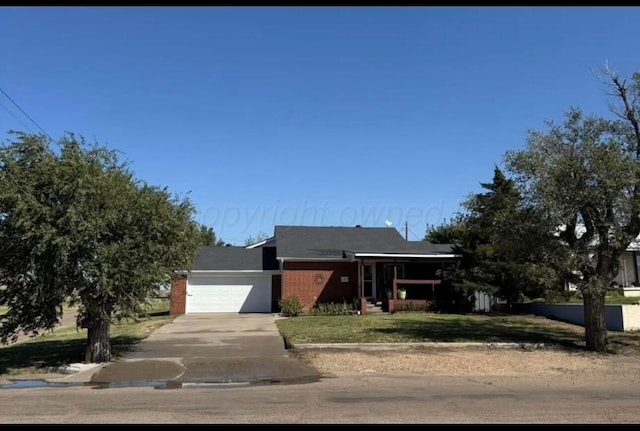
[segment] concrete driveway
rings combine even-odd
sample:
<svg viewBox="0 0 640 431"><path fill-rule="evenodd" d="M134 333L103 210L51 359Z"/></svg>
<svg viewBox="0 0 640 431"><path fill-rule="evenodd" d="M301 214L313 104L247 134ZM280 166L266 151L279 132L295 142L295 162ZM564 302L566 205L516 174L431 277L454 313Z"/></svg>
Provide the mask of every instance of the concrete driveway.
<svg viewBox="0 0 640 431"><path fill-rule="evenodd" d="M167 387L174 386L213 384L299 383L319 380L320 375L317 370L289 357L284 342L277 329L275 322L278 316L271 314L206 313L182 315L155 331L122 358L103 366L91 376L90 383L132 386L150 381L167 382Z"/></svg>

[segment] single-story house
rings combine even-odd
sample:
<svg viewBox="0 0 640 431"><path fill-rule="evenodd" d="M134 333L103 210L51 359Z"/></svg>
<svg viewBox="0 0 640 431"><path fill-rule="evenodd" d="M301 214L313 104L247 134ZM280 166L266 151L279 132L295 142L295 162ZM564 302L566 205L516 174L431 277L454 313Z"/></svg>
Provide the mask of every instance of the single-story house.
<svg viewBox="0 0 640 431"><path fill-rule="evenodd" d="M191 269L179 272L171 286L171 314L214 312L278 312L279 299L295 296L306 309L320 303L341 302L356 303L364 313L367 302L398 301L397 290L401 286L406 288L406 301L434 301L446 294L447 286L443 279L446 265L455 263L461 256L455 254L451 245L435 244L425 241L408 241L393 227L359 227L275 226L273 237L246 247L201 247Z"/></svg>

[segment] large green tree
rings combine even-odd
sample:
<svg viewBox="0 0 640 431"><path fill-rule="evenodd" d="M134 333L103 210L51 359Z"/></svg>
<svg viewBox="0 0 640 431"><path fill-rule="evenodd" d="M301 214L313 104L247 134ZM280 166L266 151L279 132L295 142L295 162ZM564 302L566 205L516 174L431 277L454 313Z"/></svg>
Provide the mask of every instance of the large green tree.
<svg viewBox="0 0 640 431"><path fill-rule="evenodd" d="M522 200L513 180L507 178L500 168L495 166L492 183L481 183L483 192L470 195L462 204L462 211L449 222L428 230L426 239L435 243L452 243L463 257L457 268L448 275L456 288L468 295L476 291L491 293L505 300L509 309L513 301L524 295L529 297L541 295L547 287L548 270L537 263L542 252L540 237L533 241L533 235L538 236L539 225L533 222L538 219L534 211L522 205Z"/></svg>
<svg viewBox="0 0 640 431"><path fill-rule="evenodd" d="M561 125L548 121L546 131L529 131L525 149L506 152L505 159L508 169L515 174L524 197L528 204L542 212L557 229L555 233L559 247L549 255L549 265L559 270L564 279L576 286L582 293L584 305L586 347L591 350L602 352L607 350L608 341L604 310L605 293L618 272L621 254L640 233L640 74L634 73L630 81L606 68L603 75L613 101L611 109L616 116L610 119L599 116L586 115L578 108L569 109Z"/></svg>
<svg viewBox="0 0 640 431"><path fill-rule="evenodd" d="M83 138L68 133L55 145L46 136L13 132L16 139L0 147L0 260L0 304L9 306L0 323L0 340L5 344L21 332L36 334L40 331L53 329L59 321L66 305L78 307L78 323L87 328L87 345L85 356L86 362L105 362L111 360L110 325L115 315L128 315L140 312L149 294L162 285L167 285L174 270L186 268L193 259L199 240L197 224L193 221L194 207L188 199L180 199L165 188L155 187L135 178L125 163L119 162L116 152L98 144L88 145Z"/></svg>
<svg viewBox="0 0 640 431"><path fill-rule="evenodd" d="M199 228L200 246L224 246L225 242L222 240L217 238L213 228L200 223Z"/></svg>

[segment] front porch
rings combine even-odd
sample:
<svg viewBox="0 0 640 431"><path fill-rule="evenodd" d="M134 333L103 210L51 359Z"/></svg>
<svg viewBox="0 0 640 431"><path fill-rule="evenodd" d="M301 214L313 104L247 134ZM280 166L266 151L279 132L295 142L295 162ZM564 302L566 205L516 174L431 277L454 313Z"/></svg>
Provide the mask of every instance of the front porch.
<svg viewBox="0 0 640 431"><path fill-rule="evenodd" d="M411 306L426 309L442 300L447 300L451 297L448 287L443 281L447 262L440 259L424 259L388 260L359 260L359 286L360 308L361 315L374 310L392 313L396 310L401 309L405 310Z"/></svg>
<svg viewBox="0 0 640 431"><path fill-rule="evenodd" d="M427 279L423 280L405 279L398 279L394 277L392 290L387 292L387 299L383 300L382 307L383 311L392 313L397 309L405 309L412 304L419 305L424 305L426 309L428 305L437 304L435 285L440 285L442 280L438 279ZM426 286L430 286L430 292L423 292L422 298L417 297L415 298L407 297L407 288L404 286L418 286L416 285Z"/></svg>

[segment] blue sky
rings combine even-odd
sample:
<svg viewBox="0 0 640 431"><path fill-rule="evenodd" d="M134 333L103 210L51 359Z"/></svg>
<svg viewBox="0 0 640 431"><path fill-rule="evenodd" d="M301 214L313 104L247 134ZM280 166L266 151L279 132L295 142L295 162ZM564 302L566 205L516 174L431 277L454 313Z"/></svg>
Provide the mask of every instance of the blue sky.
<svg viewBox="0 0 640 431"><path fill-rule="evenodd" d="M406 222L411 240L422 239L428 224L439 224L460 209L460 203L467 195L481 190L480 183L490 181L506 150L523 148L528 129L544 130L546 119L561 120L566 109L576 105L588 113L608 115L606 91L594 73L607 63L623 76L640 70L637 53L639 7L438 7L0 7L0 41L3 55L0 86L40 127L57 140L68 130L122 152L137 177L194 201L197 221L213 228L222 240L241 246L248 237L272 233L275 224L384 226L387 218L404 234ZM0 130L40 131L6 96L0 94Z"/></svg>

